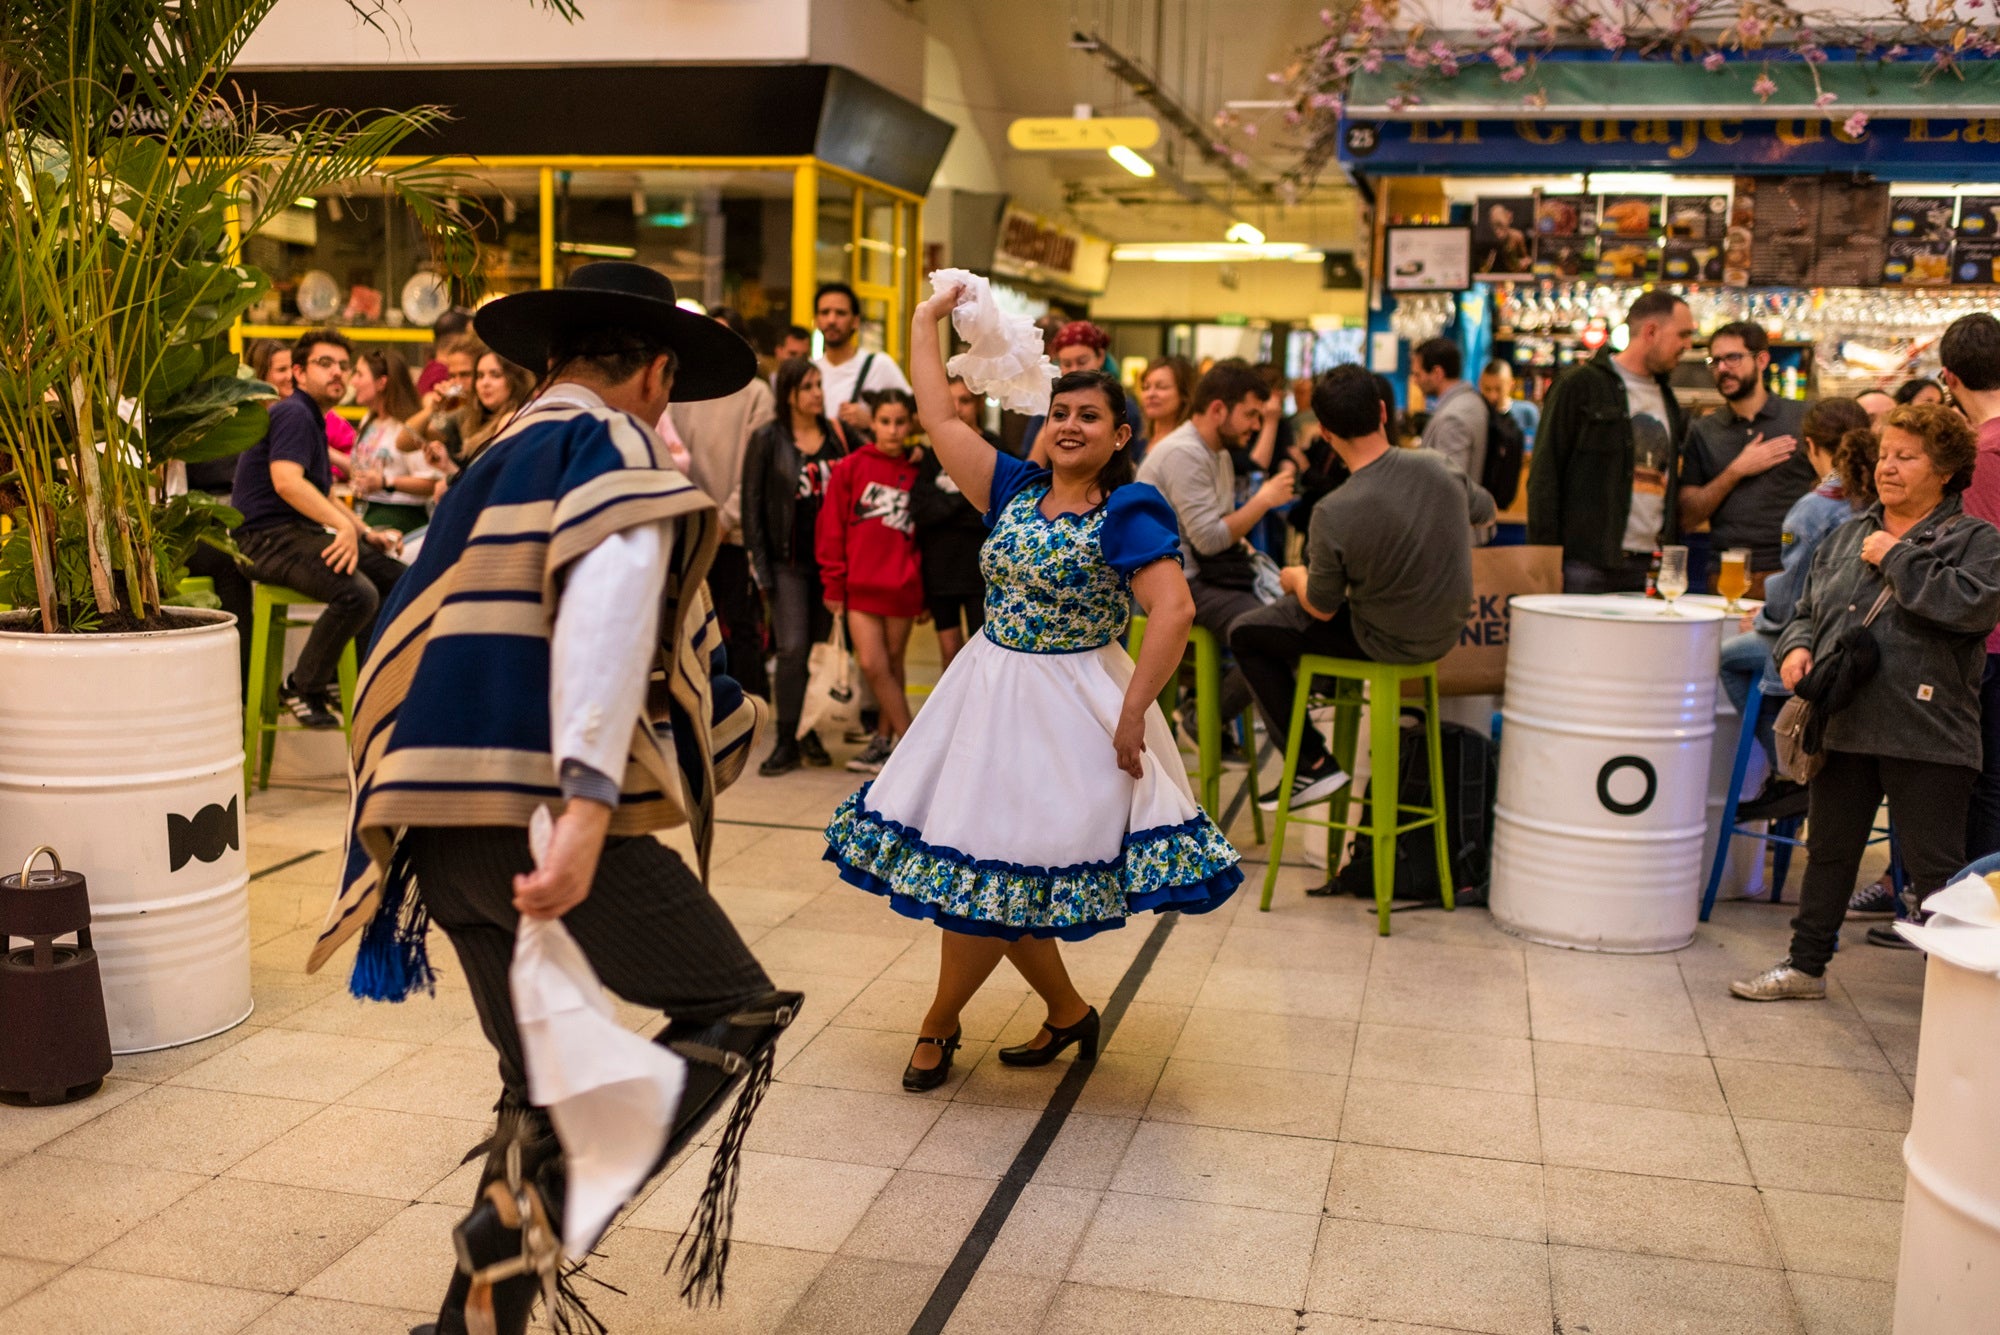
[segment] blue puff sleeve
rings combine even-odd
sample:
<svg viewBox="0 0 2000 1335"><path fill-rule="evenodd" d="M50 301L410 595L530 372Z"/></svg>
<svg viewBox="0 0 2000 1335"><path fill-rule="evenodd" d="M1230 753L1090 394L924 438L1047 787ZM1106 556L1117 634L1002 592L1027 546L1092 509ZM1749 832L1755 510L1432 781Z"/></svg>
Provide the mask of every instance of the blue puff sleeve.
<svg viewBox="0 0 2000 1335"><path fill-rule="evenodd" d="M1048 470L1036 466L1026 460L996 449L994 469L990 492L990 506L983 518L987 529L993 528L1009 502L1024 488L1050 476Z"/></svg>
<svg viewBox="0 0 2000 1335"><path fill-rule="evenodd" d="M1161 492L1147 484L1129 483L1114 489L1107 501L1099 538L1100 550L1107 564L1123 575L1129 576L1155 561L1166 558L1181 560L1177 515Z"/></svg>

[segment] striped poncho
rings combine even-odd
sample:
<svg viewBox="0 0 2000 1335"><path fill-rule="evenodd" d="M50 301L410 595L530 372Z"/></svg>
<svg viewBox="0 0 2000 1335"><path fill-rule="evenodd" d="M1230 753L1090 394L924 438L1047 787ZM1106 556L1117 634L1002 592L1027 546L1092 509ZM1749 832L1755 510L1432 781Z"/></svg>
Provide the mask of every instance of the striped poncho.
<svg viewBox="0 0 2000 1335"><path fill-rule="evenodd" d="M629 836L690 824L706 880L714 794L742 771L762 704L721 673L722 639L703 584L720 532L713 502L670 465L665 447L650 428L571 383L558 393L529 407L456 479L435 514L417 561L385 601L352 707L352 802L343 882L308 963L315 971L355 932L365 930L351 985L357 995L393 1000L430 981L421 946L426 920L397 845L408 827L527 826L534 809L563 803L551 750L551 638L566 570L609 535L666 519L677 522L645 715L636 719L611 834Z"/></svg>

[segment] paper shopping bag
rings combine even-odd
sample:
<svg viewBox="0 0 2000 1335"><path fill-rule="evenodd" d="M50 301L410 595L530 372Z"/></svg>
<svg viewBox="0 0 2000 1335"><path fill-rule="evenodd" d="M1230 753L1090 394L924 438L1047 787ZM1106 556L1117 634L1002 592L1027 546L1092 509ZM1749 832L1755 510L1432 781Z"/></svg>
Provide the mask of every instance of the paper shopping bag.
<svg viewBox="0 0 2000 1335"><path fill-rule="evenodd" d="M1441 693L1445 695L1490 695L1502 692L1511 627L1510 602L1517 595L1562 592L1562 549L1557 546L1492 546L1473 549L1474 604L1458 642L1437 665Z"/></svg>
<svg viewBox="0 0 2000 1335"><path fill-rule="evenodd" d="M520 917L510 981L532 1103L547 1109L567 1159L568 1182L563 1224L565 1255L573 1262L583 1261L615 1216L645 1182L665 1148L685 1084L687 1063L679 1056L618 1024L611 1002L582 951L560 920ZM545 807L531 821L530 842L538 867L545 857L552 824Z"/></svg>
<svg viewBox="0 0 2000 1335"><path fill-rule="evenodd" d="M812 647L809 660L809 679L801 710L798 737L819 728L828 728L836 738L858 724L860 707L854 672L845 637L843 622L837 616L830 639Z"/></svg>

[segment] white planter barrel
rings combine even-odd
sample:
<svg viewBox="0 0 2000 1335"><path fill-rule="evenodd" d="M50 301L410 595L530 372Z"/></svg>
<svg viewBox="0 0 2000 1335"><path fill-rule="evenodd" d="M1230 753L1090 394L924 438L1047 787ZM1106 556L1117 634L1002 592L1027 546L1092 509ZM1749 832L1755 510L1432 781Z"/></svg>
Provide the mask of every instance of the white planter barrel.
<svg viewBox="0 0 2000 1335"><path fill-rule="evenodd" d="M252 1010L239 665L234 618L223 612L174 609L186 627L152 633L48 635L13 629L31 623L32 613L0 614L0 866L18 867L38 843L57 848L65 866L88 877L94 943L99 955L112 1050L128 1054L195 1041L240 1024Z"/></svg>
<svg viewBox="0 0 2000 1335"><path fill-rule="evenodd" d="M2000 979L1931 956L1927 964L1914 1108L1904 1151L1907 1175L1894 1320L1895 1335L1967 1335L1995 1330L2000 1314L2000 1076L2000 1064L1994 1060L1994 1036L2000 1033Z"/></svg>
<svg viewBox="0 0 2000 1335"><path fill-rule="evenodd" d="M1531 940L1570 948L1633 953L1677 950L1693 938L1707 865L1702 862L1723 615L1710 607L1684 606L1674 613L1659 601L1570 595L1530 595L1513 599L1492 865L1491 912L1502 928Z"/></svg>

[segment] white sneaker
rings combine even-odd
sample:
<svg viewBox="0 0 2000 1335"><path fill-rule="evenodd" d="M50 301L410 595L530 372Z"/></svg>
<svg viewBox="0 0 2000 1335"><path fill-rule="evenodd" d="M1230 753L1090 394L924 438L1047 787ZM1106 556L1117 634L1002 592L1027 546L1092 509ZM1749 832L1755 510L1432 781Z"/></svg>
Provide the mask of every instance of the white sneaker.
<svg viewBox="0 0 2000 1335"><path fill-rule="evenodd" d="M1730 993L1740 998L1755 1001L1773 1001L1789 999L1825 1000L1826 994L1825 978L1808 975L1793 966L1788 956L1753 978L1730 983Z"/></svg>

